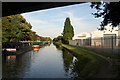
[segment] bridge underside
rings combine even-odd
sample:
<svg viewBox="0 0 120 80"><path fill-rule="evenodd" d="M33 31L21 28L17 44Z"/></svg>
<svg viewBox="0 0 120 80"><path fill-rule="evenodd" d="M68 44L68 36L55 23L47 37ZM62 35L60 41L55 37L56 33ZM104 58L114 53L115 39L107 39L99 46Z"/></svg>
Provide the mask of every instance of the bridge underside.
<svg viewBox="0 0 120 80"><path fill-rule="evenodd" d="M2 5L2 15L3 17L6 16L17 14L28 12L40 10L52 8L66 6L70 5L84 3L82 2L3 2Z"/></svg>

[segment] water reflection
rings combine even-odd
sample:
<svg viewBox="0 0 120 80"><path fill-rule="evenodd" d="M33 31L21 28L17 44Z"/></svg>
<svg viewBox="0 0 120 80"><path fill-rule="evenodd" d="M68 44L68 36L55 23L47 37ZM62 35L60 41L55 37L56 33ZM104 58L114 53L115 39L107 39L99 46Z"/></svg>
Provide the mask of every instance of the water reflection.
<svg viewBox="0 0 120 80"><path fill-rule="evenodd" d="M62 46L57 45L53 43L55 45L56 49L61 51L62 50Z"/></svg>
<svg viewBox="0 0 120 80"><path fill-rule="evenodd" d="M117 79L117 77L115 76L119 75L116 70L118 69L115 70L112 65L108 64L106 61L99 57L94 55L89 55L89 57L79 54L74 53L68 50L63 48L62 50L63 56L64 65L66 73L66 75L72 76L70 77L76 80L79 80L93 78L112 78ZM114 73L113 75L113 71L114 69Z"/></svg>
<svg viewBox="0 0 120 80"><path fill-rule="evenodd" d="M74 63L79 60L74 56L73 59L73 63Z"/></svg>
<svg viewBox="0 0 120 80"><path fill-rule="evenodd" d="M35 51L34 50L20 55L3 55L3 78L69 78L69 76L66 76L65 73L63 60L62 55L62 51L58 51L55 47L56 46L50 45L49 45L45 47L41 47L39 50Z"/></svg>
<svg viewBox="0 0 120 80"><path fill-rule="evenodd" d="M78 75L75 69L76 63L78 61L76 57L71 54L70 52L65 49L62 49L61 52L59 48L59 50L56 50L55 46L51 45L52 46L48 46L40 48L34 48L34 50L26 53L25 54L17 55L3 55L3 77L6 78L31 78L33 77L40 78L38 77L43 78L55 78L53 77L58 78L73 78L77 76L78 76Z"/></svg>
<svg viewBox="0 0 120 80"><path fill-rule="evenodd" d="M34 51L39 51L40 48L33 48Z"/></svg>
<svg viewBox="0 0 120 80"><path fill-rule="evenodd" d="M63 53L64 65L66 73L66 75L72 76L70 77L73 78L77 76L77 74L74 70L74 65L77 59L77 58L70 53L70 52L65 49L62 49Z"/></svg>
<svg viewBox="0 0 120 80"><path fill-rule="evenodd" d="M31 58L29 51L27 54L21 55L3 55L2 59L3 58L2 62L3 61L2 69L3 67L2 71L3 69L2 73L3 71L2 75L3 73L3 78L20 78L24 76L26 70L30 68L29 67L28 65L30 65L30 61L29 63L30 59L30 56Z"/></svg>
<svg viewBox="0 0 120 80"><path fill-rule="evenodd" d="M16 62L16 55L8 55L10 56L6 56L6 61L7 65L11 65L11 67L14 67Z"/></svg>
<svg viewBox="0 0 120 80"><path fill-rule="evenodd" d="M93 76L93 72L95 72L92 68L95 68L93 67L92 67L94 62L93 61L91 65L91 60L87 57L81 55L77 55L65 49L62 49L60 46L58 50L53 44L50 45L42 47L39 49L35 49L32 51L19 55L3 55L3 73L3 77L8 78L74 78L81 78L88 77L89 73L90 75L92 74ZM92 73L91 71L91 70L92 69ZM106 70L106 67L105 68Z"/></svg>
<svg viewBox="0 0 120 80"><path fill-rule="evenodd" d="M86 70L88 69L89 71L90 67L88 67L89 65L88 64L91 62L88 58L81 55L80 54L78 55L75 53L73 53L65 49L62 49L63 53L64 64L66 73L67 75L71 75L72 78L77 79L75 78L79 79L87 77L85 78L87 78L89 73L91 73ZM88 68L85 67L87 66Z"/></svg>

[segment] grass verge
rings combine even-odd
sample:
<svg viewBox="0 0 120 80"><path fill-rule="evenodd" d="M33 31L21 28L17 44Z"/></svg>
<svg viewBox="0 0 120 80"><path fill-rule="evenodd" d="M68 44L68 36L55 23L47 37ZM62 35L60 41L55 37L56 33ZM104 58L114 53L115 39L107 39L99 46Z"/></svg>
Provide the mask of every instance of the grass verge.
<svg viewBox="0 0 120 80"><path fill-rule="evenodd" d="M73 56L74 55L77 57L78 61L76 64L78 66L75 67L77 71L78 75L79 76L83 78L92 78L93 75L97 74L97 71L98 73L100 69L104 64L108 63L106 61L97 56L92 54L88 51L86 51L82 49L78 48L80 47L73 46L62 44L63 47L73 52Z"/></svg>
<svg viewBox="0 0 120 80"><path fill-rule="evenodd" d="M93 49L84 47L85 48L81 47L79 47L87 50L89 50L98 54L102 55L106 57L109 57L115 59L120 59L120 54L116 54L105 52L101 51L97 51Z"/></svg>

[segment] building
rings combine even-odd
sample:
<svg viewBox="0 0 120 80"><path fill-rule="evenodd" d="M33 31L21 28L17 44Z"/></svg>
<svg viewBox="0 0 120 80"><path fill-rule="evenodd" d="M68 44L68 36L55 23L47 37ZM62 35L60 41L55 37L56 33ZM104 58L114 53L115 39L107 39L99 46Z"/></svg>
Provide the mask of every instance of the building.
<svg viewBox="0 0 120 80"><path fill-rule="evenodd" d="M98 29L92 32L91 33L92 36L91 37L92 41L91 39L92 42L91 43L92 46L108 46L109 47L114 46L118 46L120 41L119 42L120 38L119 40L120 32L120 28L118 27L113 27L109 25L104 27L106 28L103 30L98 30Z"/></svg>
<svg viewBox="0 0 120 80"><path fill-rule="evenodd" d="M101 39L103 36L103 31L101 31L97 29L98 30L96 30L92 32L91 33L91 45L94 46L99 46L103 43L101 43Z"/></svg>
<svg viewBox="0 0 120 80"><path fill-rule="evenodd" d="M90 33L84 32L79 34L78 34L73 37L72 40L69 40L69 44L72 45L76 45L81 46L90 45L91 44L90 35L91 37Z"/></svg>
<svg viewBox="0 0 120 80"><path fill-rule="evenodd" d="M118 27L113 27L109 25L107 26L105 26L104 30L98 30L98 29L92 32L88 33L86 32L80 33L76 35L73 35L75 36L71 39L73 40L69 40L69 44L71 45L86 46L106 46L107 47L120 46L120 28Z"/></svg>
<svg viewBox="0 0 120 80"><path fill-rule="evenodd" d="M73 40L82 39L86 39L91 37L90 33L85 32L81 32L83 33L80 33L76 35L73 35L75 36L71 39Z"/></svg>

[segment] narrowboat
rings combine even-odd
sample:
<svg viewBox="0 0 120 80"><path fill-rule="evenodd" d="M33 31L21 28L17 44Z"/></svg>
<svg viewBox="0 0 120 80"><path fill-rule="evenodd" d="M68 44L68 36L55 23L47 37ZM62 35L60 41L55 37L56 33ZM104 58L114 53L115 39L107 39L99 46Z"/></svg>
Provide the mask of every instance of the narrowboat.
<svg viewBox="0 0 120 80"><path fill-rule="evenodd" d="M16 54L16 53L19 48L21 44L22 43L16 42L6 42L2 43L2 53L5 54L3 53L8 54Z"/></svg>
<svg viewBox="0 0 120 80"><path fill-rule="evenodd" d="M39 42L34 42L32 46L34 48L40 48Z"/></svg>
<svg viewBox="0 0 120 80"><path fill-rule="evenodd" d="M17 49L15 48L5 48L1 50L3 50L3 52L17 52Z"/></svg>

